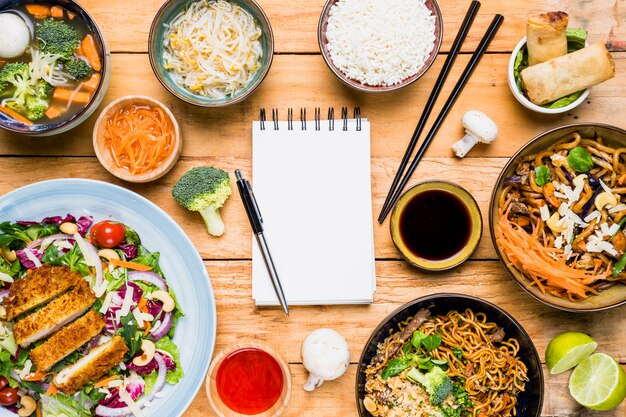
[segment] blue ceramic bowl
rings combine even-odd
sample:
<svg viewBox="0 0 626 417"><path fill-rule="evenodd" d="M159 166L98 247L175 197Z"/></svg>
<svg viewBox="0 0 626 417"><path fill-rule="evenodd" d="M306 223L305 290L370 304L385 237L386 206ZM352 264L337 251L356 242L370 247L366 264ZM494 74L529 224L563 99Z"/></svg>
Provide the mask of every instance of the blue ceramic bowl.
<svg viewBox="0 0 626 417"><path fill-rule="evenodd" d="M227 0L238 5L248 12L258 23L262 32L261 41L263 52L259 68L252 80L245 88L232 96L222 99L214 99L195 94L174 82L168 70L164 68L163 61L164 39L166 29L165 25L172 21L175 17L189 5L200 0L167 0L156 14L150 30L148 47L151 66L157 78L168 91L178 98L190 104L203 107L221 107L241 102L251 95L261 83L269 71L272 62L274 49L274 41L272 29L269 20L264 12L255 0Z"/></svg>
<svg viewBox="0 0 626 417"><path fill-rule="evenodd" d="M36 124L28 126L0 112L0 127L14 133L30 136L49 136L63 133L77 126L86 120L97 108L105 96L108 86L112 69L110 52L103 35L93 18L87 13L85 9L73 0L55 0L53 1L46 1L47 4L58 5L74 13L85 22L88 28L92 31L92 35L102 63L101 78L100 82L89 103L78 113L68 118L61 118L57 123L41 124ZM0 0L0 12L13 8L16 5L23 2L23 0ZM28 1L36 3L39 1Z"/></svg>

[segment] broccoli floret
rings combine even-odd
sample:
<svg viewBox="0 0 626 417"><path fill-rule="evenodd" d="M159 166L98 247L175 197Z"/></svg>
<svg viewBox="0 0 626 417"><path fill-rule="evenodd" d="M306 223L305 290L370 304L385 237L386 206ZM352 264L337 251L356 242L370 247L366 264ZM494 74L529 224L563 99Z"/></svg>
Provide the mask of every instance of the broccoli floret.
<svg viewBox="0 0 626 417"><path fill-rule="evenodd" d="M45 53L62 55L62 59L67 60L71 59L79 43L78 35L75 29L65 22L61 20L57 20L49 18L42 21L37 27L35 33L40 50Z"/></svg>
<svg viewBox="0 0 626 417"><path fill-rule="evenodd" d="M219 213L219 210L232 192L228 172L209 166L203 166L191 169L180 178L173 188L172 193L175 200L182 206L191 211L198 211L202 216L207 227L209 233L214 236L221 236L224 231L224 225Z"/></svg>
<svg viewBox="0 0 626 417"><path fill-rule="evenodd" d="M74 58L65 64L64 69L66 73L76 80L81 80L90 78L93 72L92 67L88 63L81 59Z"/></svg>
<svg viewBox="0 0 626 417"><path fill-rule="evenodd" d="M38 97L42 99L48 99L52 93L53 89L52 85L45 81L46 80L41 80L38 80L35 86L35 92L37 96Z"/></svg>
<svg viewBox="0 0 626 417"><path fill-rule="evenodd" d="M426 391L430 396L430 402L434 404L440 404L445 400L452 391L453 387L451 379L446 374L440 367L436 366L426 374L421 373L418 369L414 368L406 374L409 379L422 385Z"/></svg>
<svg viewBox="0 0 626 417"><path fill-rule="evenodd" d="M22 95L31 88L30 83L30 76L28 64L19 62L11 63L4 66L0 73L0 95L12 95L10 96Z"/></svg>
<svg viewBox="0 0 626 417"><path fill-rule="evenodd" d="M48 108L48 102L36 96L27 96L26 101L26 111L25 115L29 120L34 121L41 119L44 115Z"/></svg>

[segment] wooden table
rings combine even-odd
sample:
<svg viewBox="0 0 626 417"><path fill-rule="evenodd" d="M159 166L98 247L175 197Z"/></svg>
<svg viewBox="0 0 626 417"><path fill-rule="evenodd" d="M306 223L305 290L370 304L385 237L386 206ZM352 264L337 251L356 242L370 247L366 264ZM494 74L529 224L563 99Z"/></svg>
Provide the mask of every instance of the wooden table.
<svg viewBox="0 0 626 417"><path fill-rule="evenodd" d="M270 73L256 93L245 102L228 108L210 110L189 106L170 95L155 78L148 62L147 41L149 26L162 0L81 0L103 30L113 53L113 75L103 105L126 94L147 94L167 104L181 123L184 142L182 157L171 174L146 186L125 183L109 175L95 159L90 137L98 111L81 126L57 138L31 139L0 132L0 194L33 182L60 177L91 178L118 184L144 195L165 210L185 229L204 259L215 293L218 317L216 351L244 337L261 340L276 348L291 364L294 387L286 416L356 416L354 389L356 361L369 334L381 319L405 302L430 293L455 292L479 296L506 309L527 329L542 357L548 341L562 330L588 331L599 343L599 349L626 363L625 308L591 314L571 314L547 307L531 298L514 283L497 260L486 224L481 245L471 260L451 272L440 275L421 274L402 261L391 243L387 223L375 226L378 289L372 306L294 307L289 319L278 309L256 309L251 298L251 232L239 196L234 194L222 210L227 232L219 239L208 237L200 216L186 211L175 203L169 193L176 179L194 165L209 164L231 171L236 168L251 171L251 122L257 119L260 107L283 109L323 107L359 106L372 124L372 192L376 217L413 129L469 4L469 0L439 0L444 19L444 43L437 61L423 79L404 90L380 95L360 94L342 85L327 68L319 54L316 37L317 21L325 0L258 0L270 18L275 33L276 53ZM626 127L623 120L626 86L626 0L535 0L519 1L485 0L438 105L442 104L495 12L505 14L505 22L413 177L412 183L434 178L455 181L472 192L485 214L494 180L509 157L527 141L548 128L583 121L601 122ZM525 33L525 17L531 12L562 9L571 13L571 25L589 28L591 41L607 41L614 53L618 77L594 89L587 102L573 112L554 117L540 116L521 107L511 95L507 84L506 69L511 50ZM353 363L345 376L309 394L300 389L306 377L299 353L301 341L309 331L319 327L332 327L345 335L351 347ZM462 161L453 157L449 146L464 135L460 122L463 112L478 108L494 118L500 129L499 139L490 146L479 146ZM601 415L578 407L568 395L566 375L546 376L545 416L625 416L626 406ZM185 415L191 417L213 415L203 388Z"/></svg>

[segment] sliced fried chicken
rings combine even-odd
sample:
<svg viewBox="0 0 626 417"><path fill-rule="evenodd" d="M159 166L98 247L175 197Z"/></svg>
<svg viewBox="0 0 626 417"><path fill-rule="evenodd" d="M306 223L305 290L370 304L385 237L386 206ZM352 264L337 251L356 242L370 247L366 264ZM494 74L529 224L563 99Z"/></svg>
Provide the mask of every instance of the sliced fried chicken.
<svg viewBox="0 0 626 417"><path fill-rule="evenodd" d="M15 340L21 347L26 347L32 343L48 336L54 333L62 327L75 319L81 315L95 303L96 297L86 281L81 278L78 285L70 291L57 298L39 310L33 313L16 323L13 329Z"/></svg>
<svg viewBox="0 0 626 417"><path fill-rule="evenodd" d="M80 359L75 363L65 368L56 375L53 380L53 384L61 391L67 395L73 394L82 388L87 382L98 380L121 361L128 349L123 340L120 336L114 336L111 340L91 350L87 355Z"/></svg>
<svg viewBox="0 0 626 417"><path fill-rule="evenodd" d="M86 343L101 332L105 325L105 321L95 310L90 310L89 312L72 323L63 328L42 344L30 351L30 357L38 372L46 372L53 366Z"/></svg>
<svg viewBox="0 0 626 417"><path fill-rule="evenodd" d="M59 296L77 285L82 278L79 273L72 271L68 266L54 266L46 264L35 269L28 275L23 278L16 281L11 285L8 295L4 299L2 304L6 311L6 316L1 318L5 320L12 320L16 317L33 309Z"/></svg>

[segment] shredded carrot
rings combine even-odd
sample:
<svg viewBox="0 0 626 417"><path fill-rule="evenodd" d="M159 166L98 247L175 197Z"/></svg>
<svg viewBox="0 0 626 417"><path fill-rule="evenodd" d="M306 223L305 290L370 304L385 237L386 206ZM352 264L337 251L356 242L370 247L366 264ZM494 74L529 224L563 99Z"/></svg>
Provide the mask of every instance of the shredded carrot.
<svg viewBox="0 0 626 417"><path fill-rule="evenodd" d="M117 167L125 170L134 175L139 175L147 173L161 166L170 156L174 149L174 128L170 119L160 107L128 105L120 109L106 121L106 125L103 135L105 148Z"/></svg>
<svg viewBox="0 0 626 417"><path fill-rule="evenodd" d="M58 390L56 386L57 385L51 384L45 394L47 396L52 396L57 394Z"/></svg>
<svg viewBox="0 0 626 417"><path fill-rule="evenodd" d="M100 80L100 74L98 73L93 73L89 79L83 83L83 88L89 91L95 91L99 84Z"/></svg>
<svg viewBox="0 0 626 417"><path fill-rule="evenodd" d="M20 122L28 126L32 126L33 124L30 120L11 109L9 108L4 106L0 106L0 112L2 112Z"/></svg>
<svg viewBox="0 0 626 417"><path fill-rule="evenodd" d="M52 17L60 19L63 19L64 15L64 10L62 7L58 6L52 6L50 9L50 13Z"/></svg>
<svg viewBox="0 0 626 417"><path fill-rule="evenodd" d="M102 379L98 381L94 384L94 387L99 388L105 387L111 382L120 378L119 377L118 375L113 375Z"/></svg>
<svg viewBox="0 0 626 417"><path fill-rule="evenodd" d="M146 320L145 325L144 337L148 336L149 333L151 328L151 324L148 320L147 322Z"/></svg>
<svg viewBox="0 0 626 417"><path fill-rule="evenodd" d="M563 250L545 246L539 239L539 227L535 225L533 233L529 233L508 219L510 208L505 211L501 210L496 229L496 240L508 259L508 263L512 265L526 276L533 280L532 284L537 286L544 293L548 293L559 296L574 296L581 300L589 296L598 292L589 285L599 280L607 279L611 269L610 264L605 272L598 274L575 268L567 264L568 257Z"/></svg>
<svg viewBox="0 0 626 417"><path fill-rule="evenodd" d="M137 307L140 311L145 312L147 312L147 301L149 301L145 298L141 298L139 302Z"/></svg>
<svg viewBox="0 0 626 417"><path fill-rule="evenodd" d="M51 15L51 11L49 7L41 4L26 4L25 7L27 11L37 19L44 19L50 16Z"/></svg>
<svg viewBox="0 0 626 417"><path fill-rule="evenodd" d="M92 36L88 34L83 40L81 45L85 56L89 62L90 66L96 71L100 71L102 67L99 55L97 50L95 44L94 40Z"/></svg>
<svg viewBox="0 0 626 417"><path fill-rule="evenodd" d="M525 217L518 217L517 220L517 224L522 227L524 227L530 225L530 221L529 218Z"/></svg>
<svg viewBox="0 0 626 417"><path fill-rule="evenodd" d="M113 259L109 262L116 267L124 267L130 269L141 271L148 271L152 269L151 267L143 264L127 261Z"/></svg>
<svg viewBox="0 0 626 417"><path fill-rule="evenodd" d="M43 372L32 372L34 373L29 373L29 374L22 378L22 380L29 381L39 381L44 379L45 378L47 374Z"/></svg>

